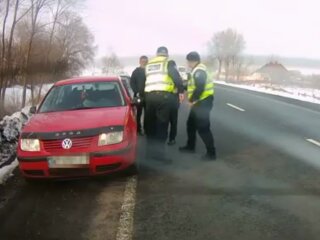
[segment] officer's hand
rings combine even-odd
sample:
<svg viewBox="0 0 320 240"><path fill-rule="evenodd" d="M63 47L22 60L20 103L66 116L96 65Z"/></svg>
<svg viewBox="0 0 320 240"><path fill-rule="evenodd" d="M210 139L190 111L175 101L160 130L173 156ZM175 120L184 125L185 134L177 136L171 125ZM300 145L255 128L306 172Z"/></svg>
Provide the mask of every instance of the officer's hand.
<svg viewBox="0 0 320 240"><path fill-rule="evenodd" d="M191 107L196 103L193 102L188 102L189 107Z"/></svg>
<svg viewBox="0 0 320 240"><path fill-rule="evenodd" d="M185 97L183 93L180 93L179 96L179 100L181 104L183 102Z"/></svg>

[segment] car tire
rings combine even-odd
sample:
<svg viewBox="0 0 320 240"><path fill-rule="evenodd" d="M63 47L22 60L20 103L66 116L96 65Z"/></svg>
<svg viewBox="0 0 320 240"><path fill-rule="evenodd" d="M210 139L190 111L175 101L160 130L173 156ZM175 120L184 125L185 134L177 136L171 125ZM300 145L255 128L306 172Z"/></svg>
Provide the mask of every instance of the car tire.
<svg viewBox="0 0 320 240"><path fill-rule="evenodd" d="M27 185L29 185L40 186L48 183L49 182L51 181L47 179L28 178L24 178L25 181Z"/></svg>
<svg viewBox="0 0 320 240"><path fill-rule="evenodd" d="M40 181L36 179L30 178L24 178L24 179L27 184L34 185L39 184Z"/></svg>
<svg viewBox="0 0 320 240"><path fill-rule="evenodd" d="M126 174L129 176L137 175L139 171L139 167L137 163L135 163L133 164L126 169Z"/></svg>

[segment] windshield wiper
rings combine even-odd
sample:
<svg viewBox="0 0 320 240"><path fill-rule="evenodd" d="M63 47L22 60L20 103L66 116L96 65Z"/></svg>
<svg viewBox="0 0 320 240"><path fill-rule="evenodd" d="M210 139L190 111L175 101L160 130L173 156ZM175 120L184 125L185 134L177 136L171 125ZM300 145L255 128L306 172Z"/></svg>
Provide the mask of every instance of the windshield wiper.
<svg viewBox="0 0 320 240"><path fill-rule="evenodd" d="M74 108L66 110L67 111L81 110L88 109L94 109L98 107L77 107L75 108Z"/></svg>

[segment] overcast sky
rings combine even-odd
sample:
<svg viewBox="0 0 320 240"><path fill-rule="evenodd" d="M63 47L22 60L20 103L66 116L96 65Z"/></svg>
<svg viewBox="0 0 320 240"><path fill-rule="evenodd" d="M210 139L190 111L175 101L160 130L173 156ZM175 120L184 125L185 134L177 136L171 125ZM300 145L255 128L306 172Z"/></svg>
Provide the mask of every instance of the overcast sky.
<svg viewBox="0 0 320 240"><path fill-rule="evenodd" d="M320 0L314 0L181 0L87 0L86 6L83 16L94 35L98 46L98 56L104 55L112 50L120 56L134 56L142 54L153 54L158 46L163 45L167 46L171 54L184 54L192 50L196 50L204 53L208 42L215 32L231 27L243 34L247 44L245 53L252 54L275 55L295 57L320 58Z"/></svg>

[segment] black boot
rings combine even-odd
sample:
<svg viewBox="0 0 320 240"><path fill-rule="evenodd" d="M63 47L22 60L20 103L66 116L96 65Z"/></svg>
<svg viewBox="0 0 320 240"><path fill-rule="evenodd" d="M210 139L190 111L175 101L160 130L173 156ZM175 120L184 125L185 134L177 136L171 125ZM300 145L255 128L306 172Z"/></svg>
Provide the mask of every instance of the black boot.
<svg viewBox="0 0 320 240"><path fill-rule="evenodd" d="M140 136L144 136L145 135L142 129L140 128L141 129L137 129L137 134Z"/></svg>
<svg viewBox="0 0 320 240"><path fill-rule="evenodd" d="M191 147L187 145L186 146L180 147L179 150L181 152L190 153L194 153L195 152L195 148L193 147Z"/></svg>
<svg viewBox="0 0 320 240"><path fill-rule="evenodd" d="M215 152L207 152L202 158L203 161L215 161L217 159L216 154Z"/></svg>

